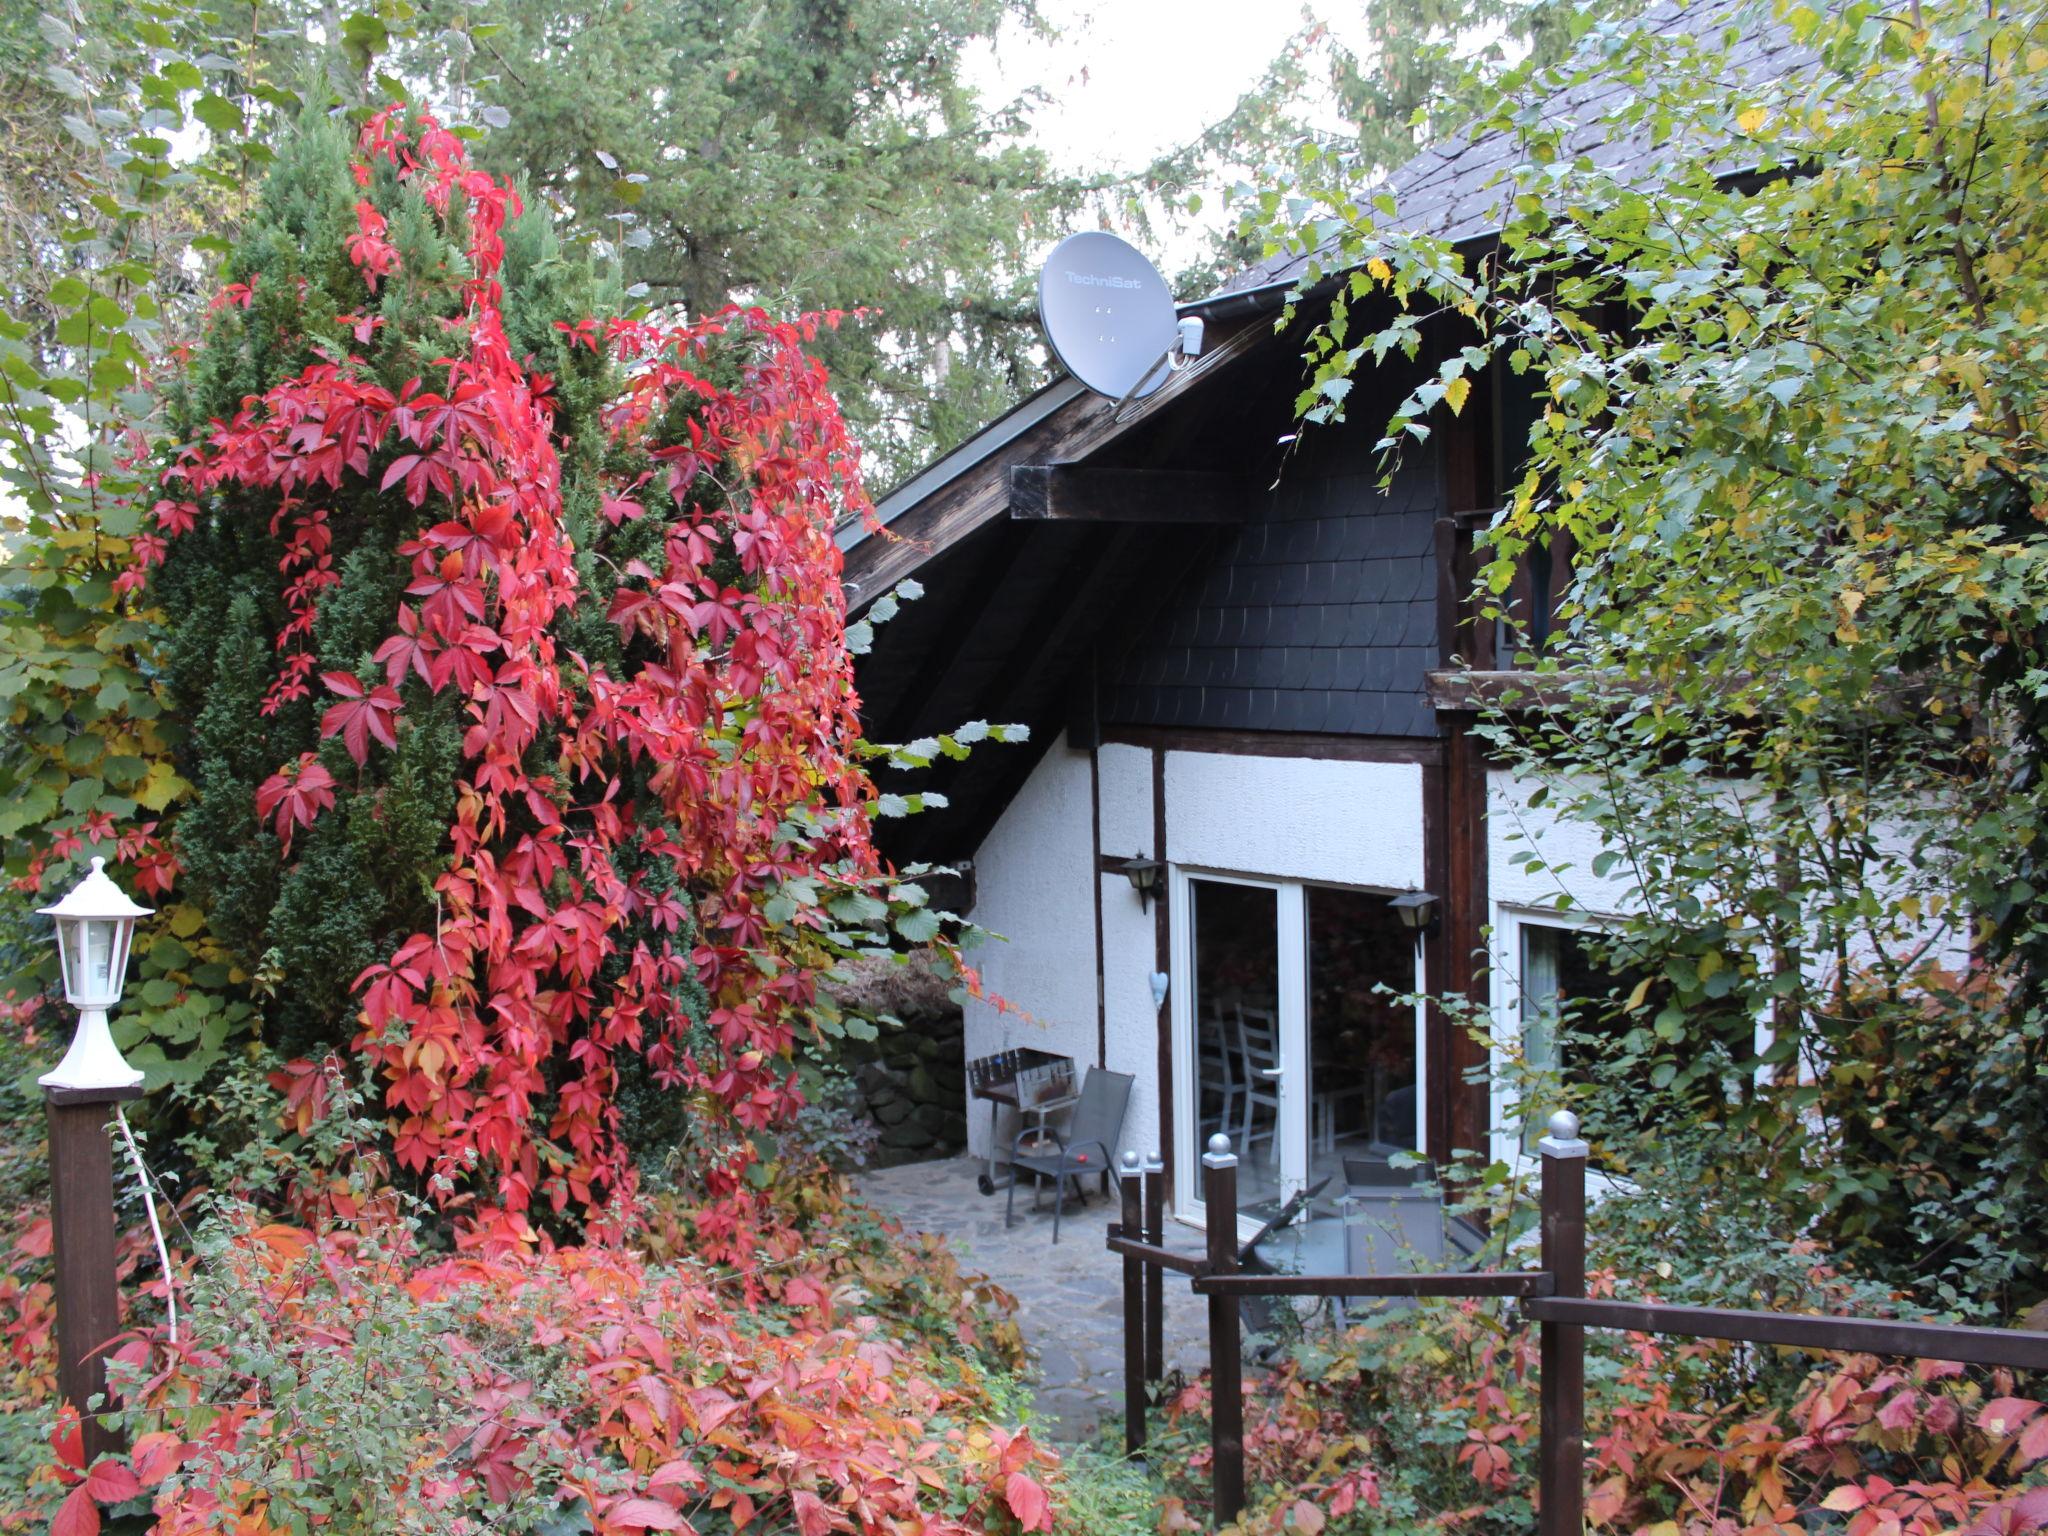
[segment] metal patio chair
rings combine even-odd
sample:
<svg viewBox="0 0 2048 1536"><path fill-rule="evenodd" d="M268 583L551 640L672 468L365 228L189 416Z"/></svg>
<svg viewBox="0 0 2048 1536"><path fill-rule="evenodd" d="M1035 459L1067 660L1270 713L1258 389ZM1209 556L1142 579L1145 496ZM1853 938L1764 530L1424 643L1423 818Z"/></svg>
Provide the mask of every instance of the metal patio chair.
<svg viewBox="0 0 2048 1536"><path fill-rule="evenodd" d="M1057 1243L1067 1184L1072 1181L1081 1200L1087 1197L1080 1181L1093 1173L1102 1175L1104 1195L1108 1195L1112 1155L1120 1137L1134 1076L1088 1067L1078 1103L1064 1131L1048 1127L1042 1135L1034 1131L1020 1132L1012 1146L1013 1177L1006 1200L1005 1229L1013 1225L1015 1175L1030 1173L1053 1179L1055 1194L1053 1242ZM1036 1137L1040 1150L1026 1151L1026 1141ZM1045 1138L1054 1142L1056 1150L1043 1150ZM1034 1209L1039 1193L1034 1189Z"/></svg>

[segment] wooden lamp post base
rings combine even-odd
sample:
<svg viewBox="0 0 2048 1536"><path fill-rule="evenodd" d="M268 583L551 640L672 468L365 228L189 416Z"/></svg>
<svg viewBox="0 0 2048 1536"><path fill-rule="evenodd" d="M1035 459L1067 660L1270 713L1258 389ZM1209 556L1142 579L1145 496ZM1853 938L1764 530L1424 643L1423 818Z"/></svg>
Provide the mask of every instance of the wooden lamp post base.
<svg viewBox="0 0 2048 1536"><path fill-rule="evenodd" d="M103 1088L45 1087L52 1180L52 1213L59 1393L80 1412L85 1465L123 1448L120 1439L88 1406L106 1391L105 1348L119 1331L111 1141L107 1129L112 1104L142 1096L141 1087Z"/></svg>

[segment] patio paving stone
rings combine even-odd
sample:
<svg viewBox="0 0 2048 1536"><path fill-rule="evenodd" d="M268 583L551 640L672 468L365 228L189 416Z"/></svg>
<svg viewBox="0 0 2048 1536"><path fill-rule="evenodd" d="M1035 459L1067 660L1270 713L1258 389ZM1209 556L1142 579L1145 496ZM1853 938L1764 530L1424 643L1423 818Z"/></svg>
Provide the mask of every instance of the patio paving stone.
<svg viewBox="0 0 2048 1536"><path fill-rule="evenodd" d="M1104 1418L1120 1415L1123 1402L1121 1264L1103 1245L1117 1200L1094 1193L1084 1207L1065 1210L1057 1246L1051 1242L1052 1203L1049 1189L1037 1214L1030 1211L1028 1188L1017 1190L1016 1226L1005 1232L1002 1219L1003 1190L984 1198L976 1186L983 1162L963 1156L863 1173L854 1181L868 1200L912 1229L946 1236L970 1273L983 1273L1018 1299L1018 1321L1036 1363L1038 1410L1050 1437L1071 1442L1090 1438ZM1165 1365L1191 1374L1207 1364L1206 1307L1181 1276L1165 1276ZM1202 1234L1168 1219L1164 1245L1192 1255L1202 1252Z"/></svg>

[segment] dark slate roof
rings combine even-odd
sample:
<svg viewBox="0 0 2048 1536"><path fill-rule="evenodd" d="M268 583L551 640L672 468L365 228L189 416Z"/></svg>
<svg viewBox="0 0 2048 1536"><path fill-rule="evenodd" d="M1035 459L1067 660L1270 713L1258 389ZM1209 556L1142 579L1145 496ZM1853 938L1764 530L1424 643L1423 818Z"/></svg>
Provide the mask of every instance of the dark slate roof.
<svg viewBox="0 0 2048 1536"><path fill-rule="evenodd" d="M1515 134L1500 132L1429 148L1398 168L1377 191L1393 195L1397 216L1377 221L1385 226L1460 243L1490 236L1504 227L1503 207L1514 191L1508 174L1522 161L1523 141ZM1632 29L1705 38L1731 25L1740 31L1727 56L1731 95L1750 85L1784 77L1815 61L1756 0L1658 0ZM1625 101L1631 86L1605 73L1560 93L1543 111L1546 123L1564 126L1564 149L1625 177L1639 171L1646 184L1656 180L1673 155L1672 145L1653 143L1645 134L1611 139L1604 117ZM1224 283L1219 293L1231 293L1294 282L1311 264L1308 255L1280 253L1239 273Z"/></svg>

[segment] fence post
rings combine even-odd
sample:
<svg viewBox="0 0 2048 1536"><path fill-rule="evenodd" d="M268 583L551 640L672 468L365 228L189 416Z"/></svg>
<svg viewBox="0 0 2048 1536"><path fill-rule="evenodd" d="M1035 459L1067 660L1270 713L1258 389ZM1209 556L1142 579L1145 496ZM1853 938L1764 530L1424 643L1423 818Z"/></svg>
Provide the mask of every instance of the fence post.
<svg viewBox="0 0 2048 1536"><path fill-rule="evenodd" d="M54 1250L58 1385L60 1397L80 1412L84 1463L125 1448L119 1436L88 1405L93 1397L106 1394L105 1350L120 1330L110 1116L115 1102L140 1097L140 1088L68 1088L45 1086L52 1183L52 1229Z"/></svg>
<svg viewBox="0 0 2048 1536"><path fill-rule="evenodd" d="M1147 1402L1144 1375L1144 1271L1149 1267L1137 1258L1126 1254L1122 1263L1126 1444L1127 1455L1136 1455L1145 1445ZM1142 1233L1143 1179L1141 1156L1134 1149L1123 1153L1118 1181L1121 1199L1121 1232L1126 1239L1138 1239Z"/></svg>
<svg viewBox="0 0 2048 1536"><path fill-rule="evenodd" d="M1208 1298L1212 1402L1212 1517L1218 1526L1235 1521L1244 1507L1243 1400L1240 1319L1236 1298L1212 1293ZM1207 1263L1212 1275L1236 1272L1237 1161L1228 1136L1220 1131L1211 1137L1202 1160L1207 1233Z"/></svg>
<svg viewBox="0 0 2048 1536"><path fill-rule="evenodd" d="M1537 1536L1583 1536L1584 1458L1584 1329L1580 1326L1545 1322L1540 1325L1539 1511ZM1541 1266L1553 1276L1555 1296L1585 1296L1585 1175L1588 1144L1579 1137L1580 1123L1575 1115L1561 1110L1550 1118L1547 1135L1538 1142L1541 1155Z"/></svg>
<svg viewBox="0 0 2048 1536"><path fill-rule="evenodd" d="M1163 1267L1149 1264L1144 1271L1145 1311L1145 1339L1144 1372L1147 1385L1155 1389L1163 1378ZM1165 1171L1163 1159L1156 1154L1145 1161L1145 1241L1156 1247L1164 1246Z"/></svg>

